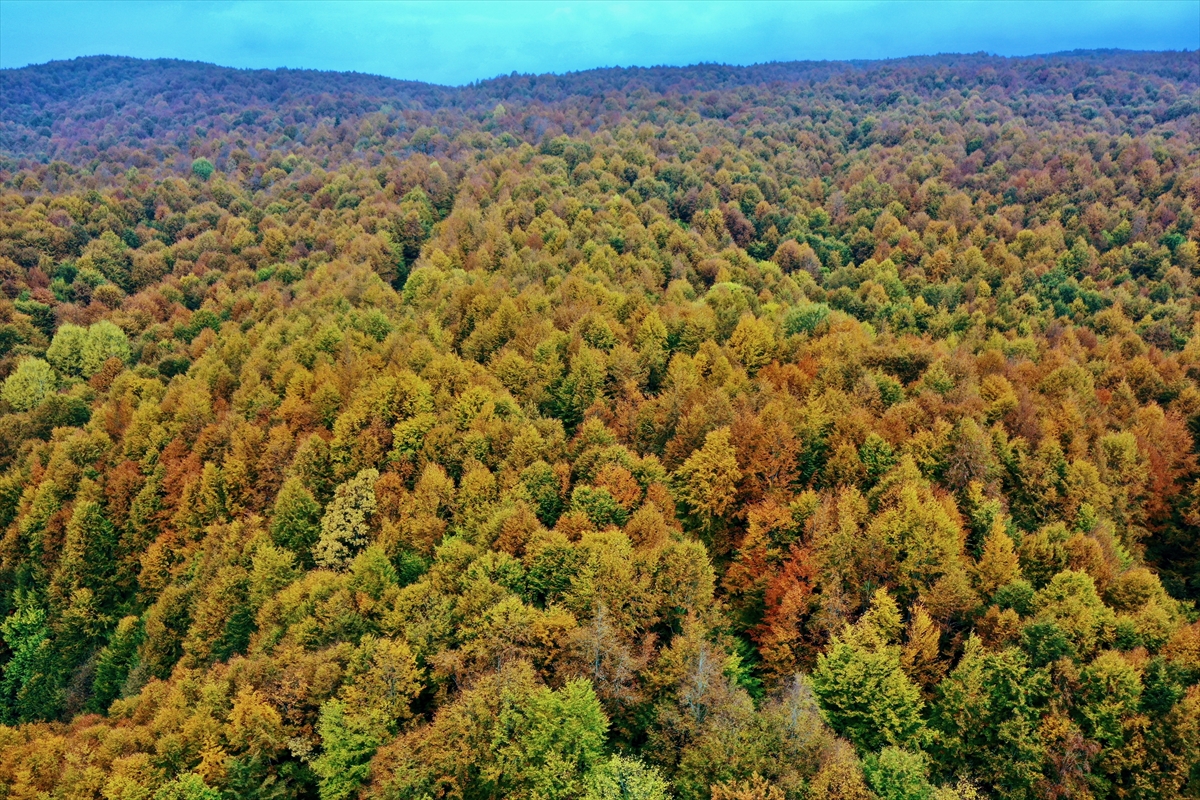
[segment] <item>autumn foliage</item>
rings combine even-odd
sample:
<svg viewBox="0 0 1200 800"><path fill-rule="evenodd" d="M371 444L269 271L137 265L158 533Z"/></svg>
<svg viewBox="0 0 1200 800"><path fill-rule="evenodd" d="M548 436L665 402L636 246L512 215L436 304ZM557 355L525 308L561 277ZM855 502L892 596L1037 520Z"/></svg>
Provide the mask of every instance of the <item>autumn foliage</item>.
<svg viewBox="0 0 1200 800"><path fill-rule="evenodd" d="M956 56L886 62L608 70L564 76L510 76L454 90L355 75L235 71L195 64L88 58L0 74L0 798L528 798L774 800L837 798L1167 798L1200 796L1200 150L1200 66L1195 53L1092 53L1026 59Z"/></svg>

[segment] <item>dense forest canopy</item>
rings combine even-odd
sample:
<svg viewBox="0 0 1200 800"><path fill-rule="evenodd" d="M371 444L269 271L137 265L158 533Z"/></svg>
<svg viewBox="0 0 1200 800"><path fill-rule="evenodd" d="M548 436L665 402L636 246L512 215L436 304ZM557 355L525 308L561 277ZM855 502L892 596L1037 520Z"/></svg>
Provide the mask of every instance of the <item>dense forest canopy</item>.
<svg viewBox="0 0 1200 800"><path fill-rule="evenodd" d="M0 72L0 798L147 800L246 798L742 800L1200 797L1200 54L1096 51L1027 58L958 55L871 62L600 70L560 76L513 75L454 89L366 76L98 57Z"/></svg>

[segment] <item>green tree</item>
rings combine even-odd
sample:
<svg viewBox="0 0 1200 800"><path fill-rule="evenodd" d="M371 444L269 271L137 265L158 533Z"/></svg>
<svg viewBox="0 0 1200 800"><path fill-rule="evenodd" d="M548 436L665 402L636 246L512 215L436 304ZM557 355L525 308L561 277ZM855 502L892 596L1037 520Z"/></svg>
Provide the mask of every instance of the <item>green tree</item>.
<svg viewBox="0 0 1200 800"><path fill-rule="evenodd" d="M292 552L304 563L312 564L313 550L321 534L321 508L299 477L291 477L284 482L277 496L270 526L271 537L275 544Z"/></svg>
<svg viewBox="0 0 1200 800"><path fill-rule="evenodd" d="M492 732L492 751L496 760L483 771L503 789L502 796L516 798L566 798L576 796L583 787L583 778L601 757L608 723L589 681L576 679L557 691L543 687L520 701L516 697L506 698Z"/></svg>
<svg viewBox="0 0 1200 800"><path fill-rule="evenodd" d="M614 755L606 761L600 762L586 775L584 800L670 800L669 786L656 768L647 766L637 759Z"/></svg>
<svg viewBox="0 0 1200 800"><path fill-rule="evenodd" d="M114 700L121 696L123 687L131 671L136 664L138 648L144 638L140 618L133 616L127 616L121 619L107 644L99 653L96 660L95 676L92 686L92 695L88 702L88 707L95 712L100 713L104 712Z"/></svg>
<svg viewBox="0 0 1200 800"><path fill-rule="evenodd" d="M885 592L878 592L869 611L856 625L847 627L840 636L835 635L826 653L820 655L812 679L813 690L831 726L863 751L877 750L887 745L919 746L925 733L921 713L924 705L918 688L902 670L901 649L893 642L903 628L894 604Z"/></svg>
<svg viewBox="0 0 1200 800"><path fill-rule="evenodd" d="M208 786L200 775L193 773L185 773L160 787L153 796L153 800L221 800L221 794L218 790Z"/></svg>
<svg viewBox="0 0 1200 800"><path fill-rule="evenodd" d="M872 754L864 759L863 770L868 783L881 800L933 800L936 788L928 780L928 759L923 752L906 750L890 745L877 754Z"/></svg>
<svg viewBox="0 0 1200 800"><path fill-rule="evenodd" d="M0 624L0 636L7 646L10 655L0 678L0 719L9 724L24 721L52 719L59 713L63 700L60 671L48 624L46 611L30 597L22 593L17 598L17 609Z"/></svg>
<svg viewBox="0 0 1200 800"><path fill-rule="evenodd" d="M514 800L565 800L583 795L586 776L600 764L609 723L588 680L569 681L558 691L539 684L528 661L516 661L485 677L438 712L432 724L400 739L387 755L396 763L392 779L386 783L385 796L401 798L441 795L459 798L504 798Z"/></svg>
<svg viewBox="0 0 1200 800"><path fill-rule="evenodd" d="M675 474L679 498L697 516L710 522L719 517L729 508L734 499L738 481L743 477L736 460L736 452L730 441L730 432L728 428L721 428L707 434L702 448L692 453Z"/></svg>
<svg viewBox="0 0 1200 800"><path fill-rule="evenodd" d="M1140 673L1119 653L1107 650L1098 656L1081 671L1078 714L1083 732L1088 738L1099 742L1102 748L1093 770L1091 783L1098 791L1119 796L1134 794L1140 781L1138 774L1146 770L1146 764L1140 762L1153 760L1157 754L1147 753L1143 740L1146 719L1139 714L1143 688ZM1160 725L1166 721L1159 718Z"/></svg>
<svg viewBox="0 0 1200 800"><path fill-rule="evenodd" d="M108 320L102 320L88 327L83 347L79 357L79 370L84 377L89 377L99 371L108 359L115 358L127 363L131 354L128 338L123 330Z"/></svg>
<svg viewBox="0 0 1200 800"><path fill-rule="evenodd" d="M1019 649L1011 648L998 652L987 652L978 638L970 637L958 666L940 685L930 724L937 731L932 749L943 775L949 778L966 774L1004 797L1021 798L1030 796L1040 775L1045 751L1037 730L1040 714L1037 705L1042 684L1029 669L1026 657Z"/></svg>
<svg viewBox="0 0 1200 800"><path fill-rule="evenodd" d="M47 362L36 358L24 358L18 364L15 370L6 378L0 391L0 396L10 405L18 411L28 411L39 405L45 397L54 391L57 382L54 370Z"/></svg>
<svg viewBox="0 0 1200 800"><path fill-rule="evenodd" d="M321 520L321 533L314 550L314 560L320 566L332 568L344 568L358 551L369 542L369 520L377 508L374 486L379 477L378 470L368 469L360 472L353 478L336 487L334 497Z"/></svg>
<svg viewBox="0 0 1200 800"><path fill-rule="evenodd" d="M359 788L365 783L370 774L369 761L388 733L379 715L369 708L353 709L341 700L331 700L322 706L317 728L322 744L322 754L312 762L313 772L319 777L319 791L321 800L348 800L357 796Z"/></svg>
<svg viewBox="0 0 1200 800"><path fill-rule="evenodd" d="M98 493L95 484L90 481L84 481L66 532L66 538L56 573L52 579L52 596L66 597L75 589L86 587L94 591L106 607L116 599L112 579L116 571L118 538L114 527L104 515L100 503L91 498Z"/></svg>
<svg viewBox="0 0 1200 800"><path fill-rule="evenodd" d="M521 473L521 482L533 502L535 512L542 523L548 527L553 527L563 510L563 500L561 494L561 480L552 467L544 461L539 460L524 469Z"/></svg>
<svg viewBox="0 0 1200 800"><path fill-rule="evenodd" d="M342 691L341 696L351 708L372 710L381 714L389 730L393 731L403 722L411 716L410 705L422 689L422 673L408 645L404 641L376 638L367 634L363 638L348 667L349 681Z"/></svg>
<svg viewBox="0 0 1200 800"><path fill-rule="evenodd" d="M624 508L615 500L607 489L588 486L577 486L572 493L571 502L571 510L581 512L586 515L597 528L602 529L612 525L621 526L626 522L628 515Z"/></svg>
<svg viewBox="0 0 1200 800"><path fill-rule="evenodd" d="M68 375L79 375L82 371L82 356L87 337L87 329L70 323L64 323L59 328L46 352L46 360L61 372Z"/></svg>
<svg viewBox="0 0 1200 800"><path fill-rule="evenodd" d="M1086 573L1067 570L1056 574L1047 586L1038 591L1033 600L1034 621L1027 629L1027 638L1032 645L1049 632L1061 636L1070 647L1062 654L1087 659L1102 645L1111 642L1115 632L1115 613L1104 604L1096 590L1094 579ZM1030 640L1030 632L1039 634Z"/></svg>
<svg viewBox="0 0 1200 800"><path fill-rule="evenodd" d="M196 159L192 162L191 169L192 173L198 177L203 181L207 181L214 172L216 167L206 158L201 157Z"/></svg>

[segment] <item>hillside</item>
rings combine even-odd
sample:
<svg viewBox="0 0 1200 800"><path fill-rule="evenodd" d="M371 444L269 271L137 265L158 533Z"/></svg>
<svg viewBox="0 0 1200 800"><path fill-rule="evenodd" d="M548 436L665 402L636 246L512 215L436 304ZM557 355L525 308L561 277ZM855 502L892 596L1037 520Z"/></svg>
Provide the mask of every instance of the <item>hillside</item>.
<svg viewBox="0 0 1200 800"><path fill-rule="evenodd" d="M656 115L697 113L704 118L738 118L780 122L811 114L812 104L854 115L889 108L899 102L930 102L951 93L978 91L1033 122L1050 110L1029 108L1026 96L1035 95L1058 107L1065 98L1071 114L1111 116L1115 123L1138 128L1196 114L1195 91L1200 79L1197 54L1081 51L1027 59L1007 59L982 55L918 57L876 62L794 62L742 67L705 65L683 68L602 69L564 75L514 75L454 88L355 74L292 70L237 70L195 62L92 57L0 72L0 152L10 157L81 164L95 159L115 170L140 163L147 149L159 159L192 149L207 136L276 139L282 133L285 146L305 143L322 125L343 139L372 115L383 114L374 136L388 147L410 147L415 133L431 126L449 138L471 129L507 132L536 144L543 136L596 130L649 111L644 101L653 97ZM1154 87L1169 82L1176 91L1160 96ZM509 112L499 120L492 113L499 102ZM375 149L371 145L355 137L355 150Z"/></svg>
<svg viewBox="0 0 1200 800"><path fill-rule="evenodd" d="M959 54L875 62L615 69L436 86L370 76L99 57L0 71L0 799L457 798L742 800L1200 797L1200 53L1089 51L1016 59Z"/></svg>

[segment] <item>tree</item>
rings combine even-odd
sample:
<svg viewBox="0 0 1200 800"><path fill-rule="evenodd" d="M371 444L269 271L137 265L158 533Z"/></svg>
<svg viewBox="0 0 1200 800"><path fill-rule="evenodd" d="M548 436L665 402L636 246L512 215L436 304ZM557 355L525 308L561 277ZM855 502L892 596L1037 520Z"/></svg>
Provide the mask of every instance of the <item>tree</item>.
<svg viewBox="0 0 1200 800"><path fill-rule="evenodd" d="M552 467L544 461L538 460L521 471L521 481L532 501L539 520L547 527L553 527L563 509L562 488L561 479Z"/></svg>
<svg viewBox="0 0 1200 800"><path fill-rule="evenodd" d="M67 526L66 537L57 570L52 577L52 594L61 599L70 595L71 591L85 587L97 593L105 607L116 599L117 593L112 579L115 574L118 542L114 526L106 519L96 498L100 494L95 484L85 480L81 485L73 513Z"/></svg>
<svg viewBox="0 0 1200 800"><path fill-rule="evenodd" d="M637 759L614 755L606 761L601 762L591 769L584 779L585 787L584 800L670 800L669 786L656 768L647 766Z"/></svg>
<svg viewBox="0 0 1200 800"><path fill-rule="evenodd" d="M370 774L369 760L386 737L386 729L371 708L355 709L340 700L331 700L322 706L317 728L323 748L322 753L312 764L312 768L320 780L319 789L321 800L348 800L357 796L359 788L366 782Z"/></svg>
<svg viewBox="0 0 1200 800"><path fill-rule="evenodd" d="M830 307L824 303L801 303L789 309L784 319L783 326L784 332L790 335L795 335L803 333L810 334L814 333L820 325L828 319L831 312Z"/></svg>
<svg viewBox="0 0 1200 800"><path fill-rule="evenodd" d="M1118 653L1106 650L1081 670L1078 715L1084 735L1102 745L1091 782L1099 789L1114 792L1128 791L1139 783L1137 774L1144 771L1149 755L1142 740L1145 720L1139 716L1143 686L1139 672Z"/></svg>
<svg viewBox="0 0 1200 800"><path fill-rule="evenodd" d="M974 570L978 589L985 597L991 598L997 589L1010 583L1020 576L1019 561L1014 548L1012 540L1004 530L996 526L985 541L983 554Z"/></svg>
<svg viewBox="0 0 1200 800"><path fill-rule="evenodd" d="M153 796L153 800L220 800L222 794L217 790L207 785L200 775L193 773L187 773L161 786Z"/></svg>
<svg viewBox="0 0 1200 800"><path fill-rule="evenodd" d="M358 551L369 542L369 520L377 508L374 486L379 477L378 470L368 469L360 472L353 478L337 487L333 499L321 520L321 533L313 552L315 562L320 566L332 568L344 568Z"/></svg>
<svg viewBox="0 0 1200 800"><path fill-rule="evenodd" d="M98 372L110 358L115 358L122 362L127 362L131 354L128 338L124 331L108 320L101 320L88 327L82 350L79 355L79 372L85 377L89 377Z"/></svg>
<svg viewBox="0 0 1200 800"><path fill-rule="evenodd" d="M45 397L54 391L57 381L53 368L45 361L35 358L24 358L18 364L15 370L6 378L0 391L0 397L18 411L28 411L39 405Z"/></svg>
<svg viewBox="0 0 1200 800"><path fill-rule="evenodd" d="M809 788L809 796L829 800L875 800L875 796L866 784L860 764L853 751L847 744L841 742L841 747L835 747L812 781Z"/></svg>
<svg viewBox="0 0 1200 800"><path fill-rule="evenodd" d="M761 775L753 774L749 779L737 781L728 781L712 785L712 800L785 800L785 794L781 789L764 779Z"/></svg>
<svg viewBox="0 0 1200 800"><path fill-rule="evenodd" d="M1096 590L1092 577L1084 573L1067 570L1056 574L1047 586L1037 592L1033 599L1034 621L1027 628L1027 641L1030 630L1036 626L1038 631L1060 631L1068 646L1068 653L1078 658L1088 658L1098 647L1111 641L1115 631L1115 613L1104 604Z"/></svg>
<svg viewBox="0 0 1200 800"><path fill-rule="evenodd" d="M946 667L940 660L940 644L941 630L931 618L923 606L917 605L912 609L901 661L906 674L921 687L927 698L931 695L934 688L944 675Z"/></svg>
<svg viewBox="0 0 1200 800"><path fill-rule="evenodd" d="M806 243L801 244L791 239L781 242L771 259L784 271L790 273L799 270L803 270L815 278L819 277L821 265L820 261L811 246Z"/></svg>
<svg viewBox="0 0 1200 800"><path fill-rule="evenodd" d="M192 162L191 169L192 173L198 177L203 181L207 181L214 172L216 167L206 158L201 157L196 159Z"/></svg>
<svg viewBox="0 0 1200 800"><path fill-rule="evenodd" d="M349 681L340 695L350 708L368 710L379 713L388 729L394 731L411 716L410 705L422 689L422 673L408 645L404 641L376 638L370 635L364 636L349 666Z"/></svg>
<svg viewBox="0 0 1200 800"><path fill-rule="evenodd" d="M600 759L608 723L588 680L575 680L556 692L546 688L535 691L522 703L505 703L500 712L493 734L492 747L496 762L483 771L505 789L504 796L515 798L559 797L564 798L574 796L583 788L583 778Z"/></svg>
<svg viewBox="0 0 1200 800"><path fill-rule="evenodd" d="M538 683L528 662L515 661L484 677L454 701L441 708L430 725L400 738L379 757L390 773L376 778L376 782L389 797L418 797L432 794L437 786L447 797L509 798L525 800L579 797L586 791L585 778L602 762L607 720L587 680L572 680L556 691ZM361 752L367 742L356 745Z"/></svg>
<svg viewBox="0 0 1200 800"><path fill-rule="evenodd" d="M936 791L928 779L928 760L923 752L906 750L890 745L877 754L872 754L864 760L864 772L868 783L881 800L933 800Z"/></svg>
<svg viewBox="0 0 1200 800"><path fill-rule="evenodd" d="M87 339L87 329L70 323L64 323L59 328L46 352L46 360L62 373L68 375L80 375L82 371L82 360L83 352Z"/></svg>
<svg viewBox="0 0 1200 800"><path fill-rule="evenodd" d="M872 600L871 609L857 625L847 627L840 636L834 635L827 652L819 656L812 678L813 689L831 726L863 751L877 750L888 745L919 746L923 737L924 724L921 714L924 705L918 689L905 674L901 666L901 650L893 643L900 632L900 620L894 604L883 591Z"/></svg>
<svg viewBox="0 0 1200 800"><path fill-rule="evenodd" d="M680 500L696 515L710 522L721 515L728 509L734 498L737 484L743 475L737 465L736 453L730 441L729 428L721 428L707 434L702 448L694 452L675 473Z"/></svg>
<svg viewBox="0 0 1200 800"><path fill-rule="evenodd" d="M752 315L745 315L739 322L730 339L730 345L738 355L740 361L751 375L756 374L761 367L769 363L773 359L776 345L774 332L764 321Z"/></svg>
<svg viewBox="0 0 1200 800"><path fill-rule="evenodd" d="M571 510L586 515L596 527L601 529L611 526L620 526L625 523L628 515L626 511L613 497L607 489L588 486L577 486L572 493L571 502Z"/></svg>
<svg viewBox="0 0 1200 800"><path fill-rule="evenodd" d="M1003 797L1029 798L1040 775L1045 752L1038 731L1039 713L1037 705L1042 686L1028 667L1028 661L1022 652L1012 647L996 653L986 651L977 637L968 640L960 663L940 685L930 724L937 732L932 749L942 774L948 777L968 774Z"/></svg>
<svg viewBox="0 0 1200 800"><path fill-rule="evenodd" d="M0 635L11 654L3 669L3 675L0 679L0 696L5 699L0 705L0 719L9 724L30 720L51 719L59 713L63 700L59 663L51 640L46 611L27 595L22 594L17 596L17 609L0 624Z"/></svg>
<svg viewBox="0 0 1200 800"><path fill-rule="evenodd" d="M137 652L143 638L143 631L140 619L135 616L126 616L119 621L106 646L98 653L92 689L92 695L88 702L88 707L99 714L105 712L113 701L120 697L125 683L131 671L137 663Z"/></svg>
<svg viewBox="0 0 1200 800"><path fill-rule="evenodd" d="M281 715L259 692L248 687L240 690L234 699L229 715L228 739L230 746L235 752L248 754L252 758L271 760L287 742L286 732Z"/></svg>
<svg viewBox="0 0 1200 800"><path fill-rule="evenodd" d="M977 481L985 484L993 479L994 461L991 451L991 439L978 425L974 420L968 417L959 424L950 436L951 449L946 458L944 473L944 479L948 485L965 489L973 482Z"/></svg>
<svg viewBox="0 0 1200 800"><path fill-rule="evenodd" d="M312 563L314 548L321 536L321 509L300 478L292 476L284 482L277 496L270 526L271 537L275 544L292 552L304 563Z"/></svg>

